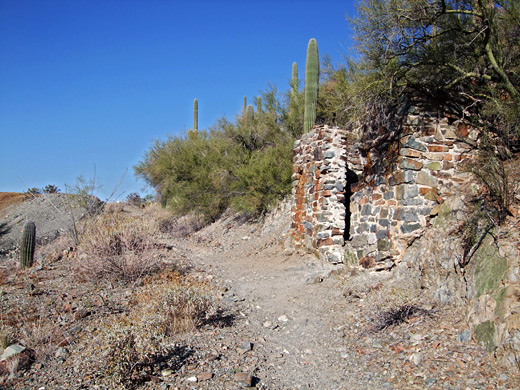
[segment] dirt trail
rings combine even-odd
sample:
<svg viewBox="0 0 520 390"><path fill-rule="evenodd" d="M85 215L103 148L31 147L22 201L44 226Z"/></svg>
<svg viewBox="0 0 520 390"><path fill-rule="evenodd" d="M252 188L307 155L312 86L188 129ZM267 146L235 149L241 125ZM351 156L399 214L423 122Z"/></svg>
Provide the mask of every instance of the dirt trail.
<svg viewBox="0 0 520 390"><path fill-rule="evenodd" d="M236 221L222 220L198 233L191 240L177 242L196 266L219 284L224 284L227 289L223 297L240 315L231 332L218 335L224 344L238 346L245 342L252 342L254 348L236 361L238 370L247 370L255 376L257 389L353 389L357 390L390 389L517 389L520 383L517 373L507 372L492 359L485 350L464 336L468 332L461 309L456 307L442 307L414 316L401 325L376 333L372 331L377 314L368 310L371 300L381 299L387 289L378 286L390 284L391 275L387 273L363 273L356 275L362 286L360 296L349 300L344 297L345 285L352 282L352 274L348 277L344 268L334 269L332 265L318 261L314 256L292 250L283 250L287 222L284 218L262 225L237 225ZM200 382L192 388L216 389L218 383L215 379L211 382ZM222 388L240 388L226 382Z"/></svg>
<svg viewBox="0 0 520 390"><path fill-rule="evenodd" d="M241 337L249 338L254 345L254 351L257 361L253 374L259 379L258 388L273 389L366 389L383 388L381 382L363 372L361 363L354 371L348 368L351 356L343 341L345 300L334 274L333 266L317 261L314 256L295 252L283 252L279 241L283 234L283 226L264 235L257 232L248 235L246 224L238 235L235 231L228 241L221 231L216 239L210 234L204 233L193 241L182 243L194 263L219 279L229 288L225 295L227 300L238 305L244 321ZM225 230L224 226L212 226L213 231Z"/></svg>

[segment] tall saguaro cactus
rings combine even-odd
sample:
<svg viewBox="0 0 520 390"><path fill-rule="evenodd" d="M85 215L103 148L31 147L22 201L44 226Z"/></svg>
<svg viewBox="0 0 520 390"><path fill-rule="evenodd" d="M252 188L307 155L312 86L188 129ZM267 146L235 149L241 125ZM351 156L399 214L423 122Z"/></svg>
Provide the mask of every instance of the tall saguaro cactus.
<svg viewBox="0 0 520 390"><path fill-rule="evenodd" d="M261 97L259 96L258 95L256 105L257 111L256 109L257 115L257 116L259 119L262 114L262 108Z"/></svg>
<svg viewBox="0 0 520 390"><path fill-rule="evenodd" d="M34 255L36 239L36 228L35 223L31 221L27 221L24 225L20 247L20 265L22 269L33 266Z"/></svg>
<svg viewBox="0 0 520 390"><path fill-rule="evenodd" d="M291 91L291 96L290 94L291 101L295 102L298 92L298 72L297 63L293 61L292 68Z"/></svg>
<svg viewBox="0 0 520 390"><path fill-rule="evenodd" d="M312 38L308 42L305 73L305 87L304 126L304 133L307 133L311 127L315 125L316 119L316 112L318 92L319 74L319 61L318 48L316 39Z"/></svg>
<svg viewBox="0 0 520 390"><path fill-rule="evenodd" d="M254 108L251 104L247 106L246 115L246 122L248 125L252 124L254 117Z"/></svg>
<svg viewBox="0 0 520 390"><path fill-rule="evenodd" d="M193 131L197 131L198 129L198 101L195 97L193 104Z"/></svg>

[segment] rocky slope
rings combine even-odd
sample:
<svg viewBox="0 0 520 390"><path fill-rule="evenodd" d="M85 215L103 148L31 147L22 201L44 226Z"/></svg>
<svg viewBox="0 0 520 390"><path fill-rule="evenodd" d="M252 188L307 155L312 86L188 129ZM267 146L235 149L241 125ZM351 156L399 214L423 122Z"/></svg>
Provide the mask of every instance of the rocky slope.
<svg viewBox="0 0 520 390"><path fill-rule="evenodd" d="M442 305L443 283L432 281L429 292L414 269L399 268L397 274L331 266L318 261L314 256L286 246L289 217L287 206L253 224L229 215L185 239L163 234L157 239L164 272L131 284L86 281L76 278L73 271L79 260L77 252L62 251L56 240L54 250L40 248L37 266L28 272L17 271L12 260L4 257L0 265L1 330L17 324L20 329L10 340L28 348L27 358L36 360L25 366L22 358L0 378L0 388L92 389L129 388L169 389L226 389L250 386L263 389L516 389L520 383L518 372L500 364L477 342L465 315L464 301L453 300ZM148 305L155 308L153 301L164 298L163 289L179 281L204 288L217 311L195 330L162 336ZM158 216L145 210L123 206L118 212L149 220ZM124 382L121 378L128 357L133 364L140 364ZM425 242L410 249L410 256L424 257Z"/></svg>

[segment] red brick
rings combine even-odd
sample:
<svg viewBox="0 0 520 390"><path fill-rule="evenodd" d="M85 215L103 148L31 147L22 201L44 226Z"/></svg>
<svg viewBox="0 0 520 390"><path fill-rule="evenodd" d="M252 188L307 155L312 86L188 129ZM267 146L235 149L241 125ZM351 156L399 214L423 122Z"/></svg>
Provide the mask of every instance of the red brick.
<svg viewBox="0 0 520 390"><path fill-rule="evenodd" d="M372 268L375 266L375 261L373 257L369 256L366 256L361 259L360 259L359 263L362 267L367 269Z"/></svg>
<svg viewBox="0 0 520 390"><path fill-rule="evenodd" d="M448 152L449 150L449 148L447 146L443 145L428 145L428 150L431 152Z"/></svg>
<svg viewBox="0 0 520 390"><path fill-rule="evenodd" d="M317 245L317 247L327 246L334 245L333 239L329 237L327 238L318 240Z"/></svg>
<svg viewBox="0 0 520 390"><path fill-rule="evenodd" d="M419 151L412 149L404 148L406 149L402 149L402 155L408 157L417 158L421 157L421 153Z"/></svg>
<svg viewBox="0 0 520 390"><path fill-rule="evenodd" d="M459 123L456 129L456 134L461 137L467 137L469 134L469 127L466 123L460 122L462 123Z"/></svg>
<svg viewBox="0 0 520 390"><path fill-rule="evenodd" d="M344 232L342 230L335 228L332 231L332 235L335 236L339 235L343 235Z"/></svg>
<svg viewBox="0 0 520 390"><path fill-rule="evenodd" d="M447 170L450 169L454 168L454 164L452 162L448 161L444 161L443 165L443 169Z"/></svg>

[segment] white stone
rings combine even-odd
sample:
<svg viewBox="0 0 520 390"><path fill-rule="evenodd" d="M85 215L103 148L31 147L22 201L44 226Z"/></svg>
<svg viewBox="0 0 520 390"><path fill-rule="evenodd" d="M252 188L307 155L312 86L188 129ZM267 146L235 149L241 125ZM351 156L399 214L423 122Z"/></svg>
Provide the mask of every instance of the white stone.
<svg viewBox="0 0 520 390"><path fill-rule="evenodd" d="M22 352L26 349L24 346L18 344L14 344L9 346L5 349L0 357L0 361L5 360L12 356L13 356Z"/></svg>

